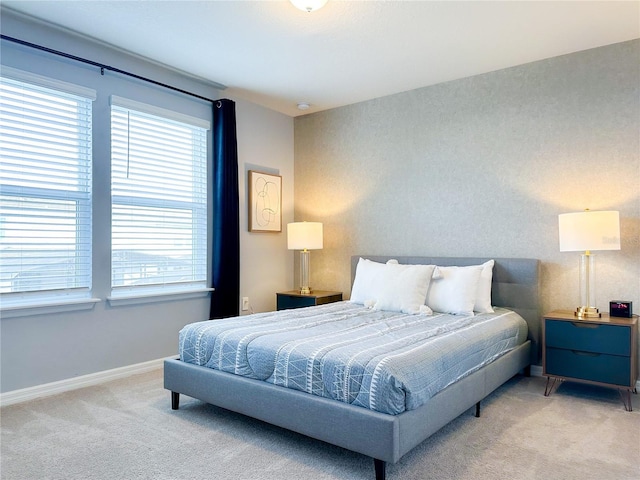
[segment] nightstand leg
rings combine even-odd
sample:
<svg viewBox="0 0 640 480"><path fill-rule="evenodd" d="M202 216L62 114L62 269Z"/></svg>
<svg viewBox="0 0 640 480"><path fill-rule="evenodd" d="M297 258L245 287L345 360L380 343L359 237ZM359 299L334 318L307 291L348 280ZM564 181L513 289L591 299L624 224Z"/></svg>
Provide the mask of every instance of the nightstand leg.
<svg viewBox="0 0 640 480"><path fill-rule="evenodd" d="M553 382L549 386L551 379L552 381L552 377L547 377L547 381L545 390L544 395L545 396L549 396L552 392L557 380L557 378L553 377Z"/></svg>
<svg viewBox="0 0 640 480"><path fill-rule="evenodd" d="M618 389L620 395L626 411L631 412L632 410L631 394L631 390L630 389L626 389L626 399L622 389Z"/></svg>

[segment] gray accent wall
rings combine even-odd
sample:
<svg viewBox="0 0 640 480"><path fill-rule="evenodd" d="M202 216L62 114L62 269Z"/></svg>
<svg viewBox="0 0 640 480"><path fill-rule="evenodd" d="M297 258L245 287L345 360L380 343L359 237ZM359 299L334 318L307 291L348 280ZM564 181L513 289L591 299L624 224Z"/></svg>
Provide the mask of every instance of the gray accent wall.
<svg viewBox="0 0 640 480"><path fill-rule="evenodd" d="M594 252L597 260L597 307L607 312L610 299L632 300L640 314L640 39L545 60L295 118L295 219L324 222L324 249L311 252L311 284L314 288L343 291L348 299L350 289L349 258L354 254L498 257L536 258L542 260L542 310L573 309L579 304L578 277L579 252L559 252L557 214L584 210L619 210L621 221L621 251Z"/></svg>

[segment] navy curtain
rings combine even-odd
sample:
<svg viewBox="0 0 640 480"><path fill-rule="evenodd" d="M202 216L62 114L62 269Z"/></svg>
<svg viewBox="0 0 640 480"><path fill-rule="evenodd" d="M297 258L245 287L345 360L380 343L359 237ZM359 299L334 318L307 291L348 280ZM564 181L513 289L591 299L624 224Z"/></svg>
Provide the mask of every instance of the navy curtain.
<svg viewBox="0 0 640 480"><path fill-rule="evenodd" d="M213 102L213 203L212 260L212 286L215 290L211 295L210 319L239 315L240 288L239 217L238 167L237 150L235 102L226 99Z"/></svg>

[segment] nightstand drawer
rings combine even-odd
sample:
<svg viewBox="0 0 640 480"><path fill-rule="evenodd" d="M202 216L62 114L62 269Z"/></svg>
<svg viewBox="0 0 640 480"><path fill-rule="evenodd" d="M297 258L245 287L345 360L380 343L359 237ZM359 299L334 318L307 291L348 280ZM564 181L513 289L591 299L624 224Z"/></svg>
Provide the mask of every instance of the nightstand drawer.
<svg viewBox="0 0 640 480"><path fill-rule="evenodd" d="M297 308L301 308L316 305L316 299L313 297L309 297L289 296L283 295L277 297L277 310L281 310Z"/></svg>
<svg viewBox="0 0 640 480"><path fill-rule="evenodd" d="M553 320L547 319L545 325L545 343L547 347L559 347L564 349L623 356L628 358L631 353L631 340L630 335L631 331L629 327L591 322L577 322Z"/></svg>
<svg viewBox="0 0 640 480"><path fill-rule="evenodd" d="M342 301L342 293L333 291L315 291L310 294L302 294L298 291L294 291L280 292L276 293L277 301L276 300L277 310L300 308L312 306L322 305L330 303Z"/></svg>
<svg viewBox="0 0 640 480"><path fill-rule="evenodd" d="M552 375L625 386L631 386L631 365L628 357L593 353L582 351L552 348L547 345L544 375Z"/></svg>

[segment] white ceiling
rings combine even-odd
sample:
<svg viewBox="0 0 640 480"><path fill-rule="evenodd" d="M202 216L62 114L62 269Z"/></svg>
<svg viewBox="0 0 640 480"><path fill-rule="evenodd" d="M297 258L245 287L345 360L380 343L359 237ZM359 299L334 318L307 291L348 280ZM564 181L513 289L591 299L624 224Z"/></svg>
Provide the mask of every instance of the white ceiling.
<svg viewBox="0 0 640 480"><path fill-rule="evenodd" d="M323 110L551 57L624 41L640 37L640 1L502 1L350 1L330 0L323 9L308 14L295 8L286 0L126 1L27 1L1 0L5 7L45 20L188 73L227 86L226 94L246 99L292 116ZM306 111L296 109L297 102L308 102L312 107Z"/></svg>

